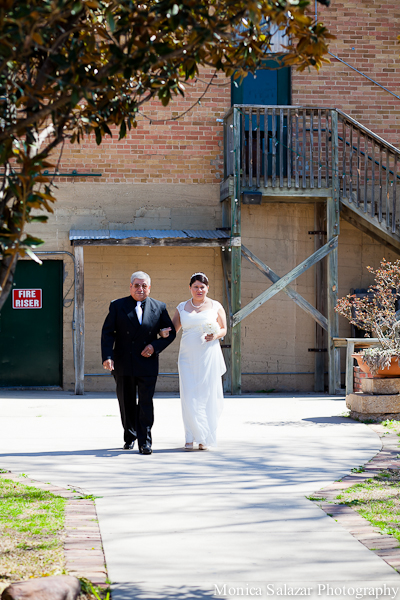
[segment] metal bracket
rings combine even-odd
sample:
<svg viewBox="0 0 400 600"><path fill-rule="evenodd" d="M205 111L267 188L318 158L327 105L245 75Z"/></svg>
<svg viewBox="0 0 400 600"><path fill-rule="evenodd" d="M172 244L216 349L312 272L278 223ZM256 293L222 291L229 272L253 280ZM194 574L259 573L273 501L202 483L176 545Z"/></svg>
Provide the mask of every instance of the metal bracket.
<svg viewBox="0 0 400 600"><path fill-rule="evenodd" d="M327 352L327 348L321 348L323 349L317 348L310 348L309 347L308 352Z"/></svg>
<svg viewBox="0 0 400 600"><path fill-rule="evenodd" d="M308 231L308 235L327 235L327 231L320 231L316 230L318 231Z"/></svg>
<svg viewBox="0 0 400 600"><path fill-rule="evenodd" d="M230 246L233 247L240 247L241 245L241 237L231 237L230 240Z"/></svg>

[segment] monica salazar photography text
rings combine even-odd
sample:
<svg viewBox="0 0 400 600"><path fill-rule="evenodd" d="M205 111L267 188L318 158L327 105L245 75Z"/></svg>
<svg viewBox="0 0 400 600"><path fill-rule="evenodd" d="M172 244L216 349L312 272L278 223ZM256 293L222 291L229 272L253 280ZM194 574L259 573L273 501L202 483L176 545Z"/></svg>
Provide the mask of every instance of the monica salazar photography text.
<svg viewBox="0 0 400 600"><path fill-rule="evenodd" d="M311 598L332 598L336 597L353 598L360 600L364 598L375 598L376 600L381 598L400 599L399 590L399 586L392 586L382 583L375 585L371 581L371 584L355 585L320 583L307 586L303 584L282 584L274 583L237 585L239 584L214 584L214 596L218 597L227 598L250 596L254 596L264 598L273 598L291 596L305 596Z"/></svg>

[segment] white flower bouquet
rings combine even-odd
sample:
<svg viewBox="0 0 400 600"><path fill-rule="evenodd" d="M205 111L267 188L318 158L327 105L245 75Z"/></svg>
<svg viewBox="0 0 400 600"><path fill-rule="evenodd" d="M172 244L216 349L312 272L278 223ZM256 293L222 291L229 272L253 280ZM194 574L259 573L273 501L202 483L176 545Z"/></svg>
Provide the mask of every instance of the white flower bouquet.
<svg viewBox="0 0 400 600"><path fill-rule="evenodd" d="M218 334L220 330L220 327L217 321L213 321L215 322L208 322L203 324L203 333L207 335L212 334Z"/></svg>

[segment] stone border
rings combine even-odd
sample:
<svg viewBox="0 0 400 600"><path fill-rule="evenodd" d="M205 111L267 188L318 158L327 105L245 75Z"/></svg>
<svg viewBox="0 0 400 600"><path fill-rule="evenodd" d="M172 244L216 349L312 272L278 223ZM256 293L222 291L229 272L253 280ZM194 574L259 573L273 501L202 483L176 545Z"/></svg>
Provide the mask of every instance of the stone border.
<svg viewBox="0 0 400 600"><path fill-rule="evenodd" d="M16 481L25 485L30 485L39 489L64 497L67 501L65 508L65 534L64 545L65 567L69 575L87 578L96 586L107 587L107 572L100 531L95 504L94 500L86 499L76 499L77 495L81 494L81 490L77 492L50 484L45 483L26 477L21 476L11 472L0 473L0 477Z"/></svg>
<svg viewBox="0 0 400 600"><path fill-rule="evenodd" d="M388 468L400 468L400 460L396 457L400 456L399 437L394 433L387 434L387 429L381 425L375 424L368 426L380 436L382 443L382 448L375 457L365 465L365 471L361 473L353 473L344 477L341 481L336 482L314 493L315 497L322 496L328 500L324 502L314 501L326 513L332 517L354 537L369 549L374 552L398 572L400 572L400 549L398 540L390 535L380 533L380 529L358 514L351 506L334 504L333 500L339 493L346 490L357 483L361 483Z"/></svg>

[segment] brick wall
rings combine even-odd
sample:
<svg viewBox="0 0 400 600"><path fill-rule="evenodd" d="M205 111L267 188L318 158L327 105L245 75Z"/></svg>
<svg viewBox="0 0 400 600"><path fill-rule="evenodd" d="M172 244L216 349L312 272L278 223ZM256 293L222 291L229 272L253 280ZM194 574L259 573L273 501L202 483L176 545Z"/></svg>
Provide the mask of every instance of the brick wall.
<svg viewBox="0 0 400 600"><path fill-rule="evenodd" d="M101 172L103 177L93 180L97 183L143 183L176 184L188 183L193 184L219 183L222 178L223 169L222 156L222 138L223 126L216 119L221 118L230 105L230 81L222 75L215 77L204 98L197 104L211 80L211 71L203 70L199 81L186 83L186 98L177 97L168 107L164 108L156 101L143 105L141 112L145 116L139 116L137 128L128 133L124 140L118 141L118 133L113 131L113 138L106 136L101 146L97 146L93 137L80 144L65 144L59 171L74 168L81 172ZM170 120L191 108L195 104L184 117L177 120Z"/></svg>
<svg viewBox="0 0 400 600"><path fill-rule="evenodd" d="M397 41L400 30L400 3L396 0L334 0L329 8L318 7L318 16L337 38L330 45L331 52L392 91L399 95L400 71L400 46ZM332 57L332 64L323 66L318 74L314 71L299 73L293 70L292 79L292 104L327 106L339 108L385 139L398 147L400 143L400 101Z"/></svg>
<svg viewBox="0 0 400 600"><path fill-rule="evenodd" d="M93 138L79 145L66 144L60 165L60 170L76 169L85 172L101 172L103 177L92 180L97 183L192 183L219 183L222 178L222 124L217 121L230 106L230 80L220 74L213 80L204 97L202 96L211 80L212 70L203 69L197 81L186 83L186 98L177 97L166 109L157 101L143 105L138 122L138 128L129 132L126 139L119 141L117 131L112 138L106 137L101 146L97 146ZM400 26L400 4L392 0L335 0L330 8L319 7L319 17L338 38L331 43L332 52L395 92L399 93L400 69L400 46L397 42ZM400 101L334 59L332 63L323 67L319 73L313 70L300 73L292 69L292 103L312 106L337 107L348 113L363 124L395 145L400 145ZM182 119L169 121L189 109L195 105Z"/></svg>
<svg viewBox="0 0 400 600"><path fill-rule="evenodd" d="M45 250L71 250L68 240L68 229L214 228L222 225L219 186L222 176L222 124L217 122L230 106L230 80L219 74L203 99L180 120L157 123L186 111L199 99L211 78L211 71L203 70L197 84L188 84L185 99L179 98L166 108L155 102L143 106L143 112L152 122L141 115L136 129L118 143L118 134L97 146L92 138L79 145L66 144L59 167L61 171L101 172L101 178L57 179L59 201L47 225L31 224L30 233L46 239ZM125 283L135 264L150 271L154 278L154 296L168 301L171 311L181 298L187 284L187 275L197 270L206 270L214 277L213 294L221 300L223 283L218 251L213 250L181 249L173 250L108 248L107 252L85 247L86 274L85 295L87 306L87 372L95 373L101 370L99 355L99 332L110 299L125 294ZM281 293L244 321L243 329L243 372L287 372L284 376L244 376L243 389L250 390L270 389L308 391L312 389L314 356L306 350L314 345L315 324ZM400 46L395 42L400 29L400 4L386 0L334 0L331 9L319 9L324 22L339 38L332 43L331 51L388 87L399 93ZM400 145L400 102L340 63L332 62L319 72L293 73L292 103L340 108L395 145ZM314 238L306 233L314 228L314 210L312 205L270 204L243 208L243 242L282 276L313 251ZM372 280L365 267L369 264L376 267L383 255L390 261L398 257L347 223L342 222L339 246L339 296L347 294L352 287L368 287ZM251 265L243 264L243 306L269 285ZM71 390L73 379L71 332L72 309L64 310L64 385ZM313 304L315 285L311 269L292 285ZM178 343L162 357L162 371L175 371ZM90 378L86 389L112 389L112 379ZM348 322L340 317L340 336L349 336L350 328ZM175 389L176 378L159 380L164 389Z"/></svg>

